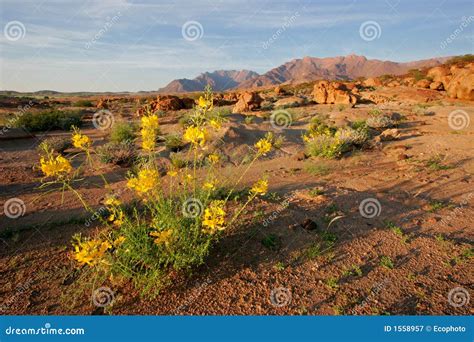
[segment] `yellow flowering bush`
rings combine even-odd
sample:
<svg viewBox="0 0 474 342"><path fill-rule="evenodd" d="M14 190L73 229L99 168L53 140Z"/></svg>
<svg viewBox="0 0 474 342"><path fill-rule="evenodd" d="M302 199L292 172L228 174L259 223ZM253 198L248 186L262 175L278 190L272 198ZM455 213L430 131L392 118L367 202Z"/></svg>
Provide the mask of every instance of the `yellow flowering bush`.
<svg viewBox="0 0 474 342"><path fill-rule="evenodd" d="M256 143L254 158L239 175L239 179L221 180L220 155L218 150L212 152L209 142L213 140L212 130L220 129L224 120L208 114L213 110L214 101L211 90L207 89L197 102L188 125L182 130L183 141L189 143L183 151L194 159L179 169L171 166L167 171L160 167L154 154L157 143L159 120L157 115L147 110L146 115L141 118L140 131L142 153L140 159L128 176L124 190L136 197L128 204L124 204L116 194L107 196L102 203L106 210L100 221L104 228L92 238L77 237L73 243L72 258L83 268L88 270L87 276L94 277L94 283L111 279L130 280L145 293L155 293L171 271L187 269L203 263L211 248L228 228L234 225L245 208L256 197L268 191L268 181L262 179L251 187L247 200L242 203L228 202L233 192L242 180L254 161L270 152L273 146L272 136L267 135ZM74 170L67 159L51 154L40 161L42 169L46 176L63 177ZM75 129L72 136L73 144L90 158L94 156L91 139ZM77 195L86 209L93 211L69 182L64 184ZM79 174L82 166L76 169Z"/></svg>
<svg viewBox="0 0 474 342"><path fill-rule="evenodd" d="M46 177L62 177L66 176L71 173L73 169L68 159L60 155L54 156L52 154L48 156L40 158L40 162L41 170Z"/></svg>

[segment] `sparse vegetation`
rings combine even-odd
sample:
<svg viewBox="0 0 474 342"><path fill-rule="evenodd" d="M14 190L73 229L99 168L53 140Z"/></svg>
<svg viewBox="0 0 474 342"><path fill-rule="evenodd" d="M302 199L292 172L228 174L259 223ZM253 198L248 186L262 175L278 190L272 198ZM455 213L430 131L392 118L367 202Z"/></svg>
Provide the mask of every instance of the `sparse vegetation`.
<svg viewBox="0 0 474 342"><path fill-rule="evenodd" d="M113 125L113 126L110 133L110 141L114 143L118 143L133 142L135 138L136 134L136 128L132 124L124 122L118 122Z"/></svg>
<svg viewBox="0 0 474 342"><path fill-rule="evenodd" d="M184 148L185 144L180 134L170 134L165 137L165 145L167 149L173 152L177 152Z"/></svg>
<svg viewBox="0 0 474 342"><path fill-rule="evenodd" d="M36 113L30 112L25 113L19 117L15 124L18 127L22 127L31 132L44 131L59 129L69 131L73 126L80 127L81 125L82 113L77 111L66 112L54 109Z"/></svg>
<svg viewBox="0 0 474 342"><path fill-rule="evenodd" d="M380 261L380 265L388 269L392 269L394 268L394 264L392 260L389 256L381 256Z"/></svg>
<svg viewBox="0 0 474 342"><path fill-rule="evenodd" d="M105 163L123 166L128 166L132 165L135 161L137 157L136 149L134 145L129 141L123 141L121 142L110 142L98 148L97 149L97 153L101 161Z"/></svg>

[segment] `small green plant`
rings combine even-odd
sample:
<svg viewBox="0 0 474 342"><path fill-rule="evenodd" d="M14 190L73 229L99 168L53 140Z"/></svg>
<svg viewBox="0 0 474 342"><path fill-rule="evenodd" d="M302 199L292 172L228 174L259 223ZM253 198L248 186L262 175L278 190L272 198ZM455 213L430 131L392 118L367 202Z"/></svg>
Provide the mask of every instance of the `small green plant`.
<svg viewBox="0 0 474 342"><path fill-rule="evenodd" d="M324 190L323 190L320 188L315 188L310 190L309 190L308 194L312 197L316 197L324 194Z"/></svg>
<svg viewBox="0 0 474 342"><path fill-rule="evenodd" d="M281 246L281 242L279 236L278 236L275 234L270 234L266 236L261 240L262 245L268 249L274 251L278 250Z"/></svg>
<svg viewBox="0 0 474 342"><path fill-rule="evenodd" d="M185 144L183 141L182 136L179 134L170 134L165 137L165 145L167 149L173 152L177 152L184 148Z"/></svg>
<svg viewBox="0 0 474 342"><path fill-rule="evenodd" d="M430 158L425 162L425 166L434 171L447 170L452 168L452 166L444 164L443 160L443 156L439 155L436 155Z"/></svg>
<svg viewBox="0 0 474 342"><path fill-rule="evenodd" d="M134 145L128 141L123 142L110 142L104 145L97 148L97 154L101 162L111 164L123 166L130 166L136 161L137 157L136 149Z"/></svg>
<svg viewBox="0 0 474 342"><path fill-rule="evenodd" d="M277 262L274 266L274 268L278 271L283 271L286 267L284 263L279 261L280 262Z"/></svg>
<svg viewBox="0 0 474 342"><path fill-rule="evenodd" d="M361 269L358 265L354 264L353 264L342 274L347 277L348 276L357 276L359 277L363 275L363 273Z"/></svg>
<svg viewBox="0 0 474 342"><path fill-rule="evenodd" d="M339 104L338 107L338 111L341 112L345 110L346 106L343 104Z"/></svg>
<svg viewBox="0 0 474 342"><path fill-rule="evenodd" d="M389 269L393 269L394 268L394 264L392 260L389 256L384 256L386 255L382 256L381 256L380 260L380 264L381 266Z"/></svg>
<svg viewBox="0 0 474 342"><path fill-rule="evenodd" d="M306 172L312 175L317 176L323 176L327 175L331 173L331 169L328 165L324 164L321 164L307 163L304 168Z"/></svg>
<svg viewBox="0 0 474 342"><path fill-rule="evenodd" d="M442 234L441 233L437 233L436 235L435 233L435 240L440 243L444 243L446 240L445 236Z"/></svg>
<svg viewBox="0 0 474 342"><path fill-rule="evenodd" d="M89 100L78 100L72 105L75 107L94 107L94 104Z"/></svg>
<svg viewBox="0 0 474 342"><path fill-rule="evenodd" d="M43 140L37 149L40 154L44 151L47 150L51 150L51 149L60 154L63 154L65 150L71 148L72 146L72 142L70 138L68 136L67 138L58 136L52 136L54 137L49 137Z"/></svg>
<svg viewBox="0 0 474 342"><path fill-rule="evenodd" d="M135 139L135 132L136 130L134 126L129 123L123 122L119 122L114 124L111 130L110 135L110 141L114 143L131 142Z"/></svg>
<svg viewBox="0 0 474 342"><path fill-rule="evenodd" d="M170 159L172 166L176 169L180 169L184 168L188 164L186 160L178 153L170 153Z"/></svg>
<svg viewBox="0 0 474 342"><path fill-rule="evenodd" d="M430 209L428 211L432 213L436 212L446 207L447 205L446 203L442 201L434 200L435 201L431 201L429 204Z"/></svg>
<svg viewBox="0 0 474 342"><path fill-rule="evenodd" d="M376 108L373 108L369 110L368 113L369 116L378 116L382 115L382 111L380 109Z"/></svg>
<svg viewBox="0 0 474 342"><path fill-rule="evenodd" d="M255 117L256 116L251 115L247 115L244 120L244 122L246 125L250 125L250 124L254 123Z"/></svg>
<svg viewBox="0 0 474 342"><path fill-rule="evenodd" d="M339 287L338 282L339 281L338 279L334 277L329 277L331 278L326 279L325 283L328 288L333 289L333 290L338 288Z"/></svg>

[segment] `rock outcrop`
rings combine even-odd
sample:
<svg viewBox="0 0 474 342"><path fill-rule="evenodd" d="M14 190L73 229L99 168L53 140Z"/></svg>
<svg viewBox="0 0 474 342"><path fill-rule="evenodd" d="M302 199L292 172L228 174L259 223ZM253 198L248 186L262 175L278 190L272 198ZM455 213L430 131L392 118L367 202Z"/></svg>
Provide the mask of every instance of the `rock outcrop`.
<svg viewBox="0 0 474 342"><path fill-rule="evenodd" d="M259 109L263 100L263 98L256 92L251 92L247 91L242 93L241 93L237 102L233 108L232 111L234 113L239 113L251 111Z"/></svg>
<svg viewBox="0 0 474 342"><path fill-rule="evenodd" d="M319 81L321 82L316 83L313 90L313 97L315 102L319 104L347 104L353 106L358 101L355 95L345 87L345 85L339 82Z"/></svg>

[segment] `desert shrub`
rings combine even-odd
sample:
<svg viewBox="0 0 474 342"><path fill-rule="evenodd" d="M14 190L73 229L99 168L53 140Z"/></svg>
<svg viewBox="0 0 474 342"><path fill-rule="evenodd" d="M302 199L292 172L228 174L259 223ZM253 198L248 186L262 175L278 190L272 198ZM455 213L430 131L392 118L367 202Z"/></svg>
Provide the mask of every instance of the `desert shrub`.
<svg viewBox="0 0 474 342"><path fill-rule="evenodd" d="M383 114L383 113L380 109L376 108L373 108L369 110L368 113L369 116L378 116Z"/></svg>
<svg viewBox="0 0 474 342"><path fill-rule="evenodd" d="M73 102L73 106L78 107L94 107L94 104L89 100L79 100L74 103Z"/></svg>
<svg viewBox="0 0 474 342"><path fill-rule="evenodd" d="M165 145L167 149L173 152L176 152L182 149L185 145L181 135L177 134L170 134L165 137Z"/></svg>
<svg viewBox="0 0 474 342"><path fill-rule="evenodd" d="M362 128L356 129L358 130L348 127L347 127L339 129L336 133L335 136L343 142L346 146L350 145L361 146L365 143L366 143L369 138L369 135L367 129Z"/></svg>
<svg viewBox="0 0 474 342"><path fill-rule="evenodd" d="M251 115L247 115L246 117L245 115L244 123L247 125L249 125L253 123L255 119L255 116Z"/></svg>
<svg viewBox="0 0 474 342"><path fill-rule="evenodd" d="M114 124L111 130L110 135L110 141L116 143L126 142L130 142L134 140L136 135L136 130L135 126L129 123L123 122L119 122Z"/></svg>
<svg viewBox="0 0 474 342"><path fill-rule="evenodd" d="M389 128L394 126L396 122L389 117L384 115L381 115L377 116L370 116L366 121L367 126L371 128L378 129L380 129Z"/></svg>
<svg viewBox="0 0 474 342"><path fill-rule="evenodd" d="M55 136L53 137L49 137L43 140L39 146L38 147L38 152L41 153L46 149L47 150L52 150L60 154L64 154L62 153L67 149L73 147L70 137L65 137Z"/></svg>
<svg viewBox="0 0 474 342"><path fill-rule="evenodd" d="M408 71L408 74L416 80L414 81L418 81L423 79L427 76L421 70L417 69L412 69Z"/></svg>
<svg viewBox="0 0 474 342"><path fill-rule="evenodd" d="M193 125L187 127L183 136L184 141L190 145L188 153L195 159L180 170L170 167L167 171L167 182L160 180L160 169L154 157L158 116L153 113L146 113L141 120L141 135L143 159L137 164L136 170L127 176L127 186L137 197L126 208L116 194L109 194L104 203L108 213L105 219L100 219L105 228L91 237L74 236L72 256L78 264L78 284L89 285L86 291L90 292L89 286L103 286L108 281L129 281L147 295L155 295L171 273L181 270L188 270L203 263L211 247L217 243L223 232L235 225L249 203L267 192L268 181L262 178L254 184L243 201L230 203L247 171L240 172L237 179L222 179L218 166L218 157L206 156L210 163L206 165L199 157L208 151L210 130L215 129L206 115L212 107L212 93L208 89L195 109ZM94 163L86 163L75 169L67 158L57 158L50 150L39 162L45 177L44 187L55 185L72 191L87 210L93 211L78 190L82 170L87 167L94 168ZM88 157L94 152L89 138L76 129L72 138L75 147L81 148ZM265 137L254 144L252 163L272 150L272 142ZM207 168L201 179L196 176L197 168ZM228 189L222 199L217 199L215 195L224 189Z"/></svg>
<svg viewBox="0 0 474 342"><path fill-rule="evenodd" d="M54 129L69 130L74 126L81 126L82 113L76 111L72 112L67 112L56 110L49 110L37 113L27 112L17 118L16 125L18 127L22 127L30 131L45 131Z"/></svg>
<svg viewBox="0 0 474 342"><path fill-rule="evenodd" d="M445 63L450 65L453 64L458 64L463 65L474 62L474 55L472 54L468 54L464 55L458 56L452 58Z"/></svg>
<svg viewBox="0 0 474 342"><path fill-rule="evenodd" d="M327 125L321 118L314 117L311 122L308 130L303 137L306 144L306 153L311 156L318 156L328 158L337 158L354 147L360 147L364 145L370 136L365 122L352 124L356 128L350 127L346 127L338 128Z"/></svg>
<svg viewBox="0 0 474 342"><path fill-rule="evenodd" d="M119 142L110 142L98 148L97 149L97 154L102 162L104 163L117 165L128 166L133 164L137 157L136 149L134 145L129 141L123 141Z"/></svg>
<svg viewBox="0 0 474 342"><path fill-rule="evenodd" d="M346 151L347 147L344 142L340 139L334 136L324 135L320 135L318 136L314 136L311 140L306 143L306 153L311 156L318 156L331 159L341 157L342 153Z"/></svg>

